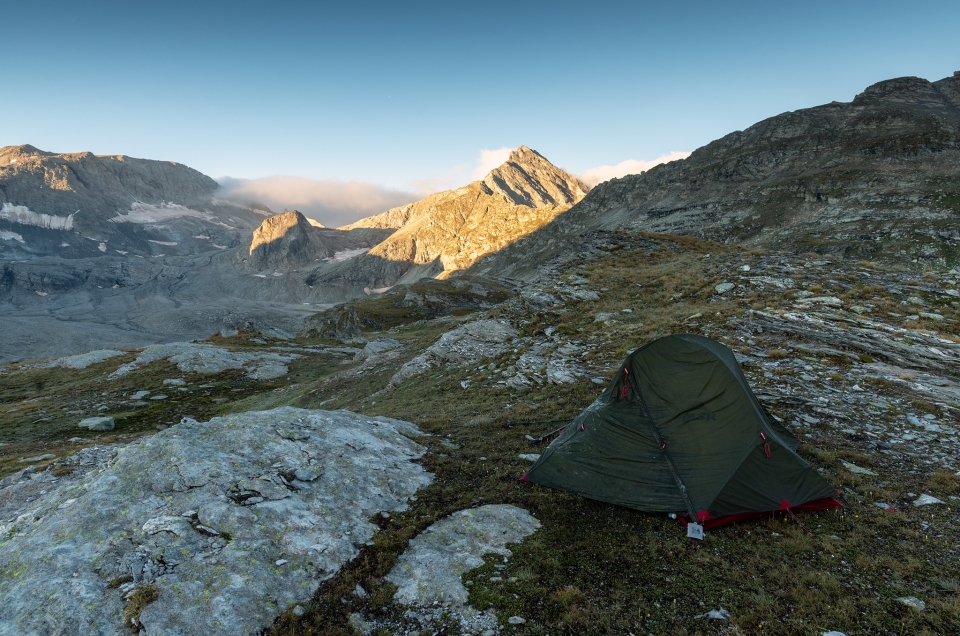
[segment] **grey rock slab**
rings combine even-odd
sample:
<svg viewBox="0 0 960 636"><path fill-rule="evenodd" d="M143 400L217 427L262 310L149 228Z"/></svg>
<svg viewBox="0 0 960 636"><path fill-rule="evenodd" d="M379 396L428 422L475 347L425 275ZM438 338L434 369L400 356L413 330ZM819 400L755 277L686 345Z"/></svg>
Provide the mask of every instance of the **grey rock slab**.
<svg viewBox="0 0 960 636"><path fill-rule="evenodd" d="M861 467L849 462L841 461L841 463L845 468L851 472L856 474L860 474L876 476L877 474L876 472L866 468Z"/></svg>
<svg viewBox="0 0 960 636"><path fill-rule="evenodd" d="M27 365L26 368L54 368L56 367L74 369L84 369L90 366L104 361L113 357L125 355L125 351L111 350L97 350L75 355L60 358L42 363Z"/></svg>
<svg viewBox="0 0 960 636"><path fill-rule="evenodd" d="M925 603L921 600L912 596L898 597L896 600L910 607L921 611L925 609Z"/></svg>
<svg viewBox="0 0 960 636"><path fill-rule="evenodd" d="M79 422L78 427L87 428L92 431L109 431L115 429L115 421L113 417L94 417L84 419Z"/></svg>
<svg viewBox="0 0 960 636"><path fill-rule="evenodd" d="M493 553L508 557L513 553L504 546L521 541L541 527L540 522L523 509L508 504L495 504L459 511L433 524L413 540L385 579L398 587L394 600L405 605L431 605L434 601L450 603L455 607L466 607L468 600L468 592L461 582L461 575L484 564L483 555Z"/></svg>
<svg viewBox="0 0 960 636"><path fill-rule="evenodd" d="M18 461L18 463L31 463L43 461L49 459L55 458L57 455L50 453L36 456L21 458Z"/></svg>
<svg viewBox="0 0 960 636"><path fill-rule="evenodd" d="M178 342L151 346L144 349L133 362L122 365L108 377L112 379L123 376L145 364L164 359L177 364L178 369L187 373L215 374L230 369L243 369L248 377L257 380L268 380L280 377L288 373L287 363L302 356L292 353L281 354L267 351L233 351L203 343Z"/></svg>
<svg viewBox="0 0 960 636"><path fill-rule="evenodd" d="M392 338L378 338L367 343L361 351L356 354L355 359L358 361L367 359L397 348L401 346L400 341Z"/></svg>
<svg viewBox="0 0 960 636"><path fill-rule="evenodd" d="M135 587L155 585L160 597L143 610L140 619L147 635L256 633L271 624L282 608L308 601L320 584L356 555L378 528L367 520L382 511L403 511L414 492L432 482L432 476L415 462L426 450L412 439L420 433L412 423L380 417L367 417L344 411L316 411L288 407L221 417L204 423L189 420L127 446L88 448L63 461L80 469L54 482L50 470L25 480L28 468L0 482L0 519L13 520L0 523L0 572L18 572L17 576L0 576L0 634L122 635L125 592L106 586L119 575L131 575ZM303 431L297 439L282 437L277 429ZM307 477L320 473L311 481L300 481L297 472ZM20 513L27 494L35 499ZM248 505L256 493L262 501Z"/></svg>
<svg viewBox="0 0 960 636"><path fill-rule="evenodd" d="M390 385L396 385L411 377L421 374L429 369L445 363L457 366L477 361L483 358L492 358L507 352L510 348L508 342L517 336L518 332L505 321L490 319L470 322L459 326L444 334L421 354L404 364L390 380Z"/></svg>
<svg viewBox="0 0 960 636"><path fill-rule="evenodd" d="M725 282L715 286L715 291L719 294L723 294L731 290L735 287L734 283Z"/></svg>
<svg viewBox="0 0 960 636"><path fill-rule="evenodd" d="M939 504L946 504L943 501L931 495L927 494L923 494L916 499L912 502L914 506L919 506Z"/></svg>

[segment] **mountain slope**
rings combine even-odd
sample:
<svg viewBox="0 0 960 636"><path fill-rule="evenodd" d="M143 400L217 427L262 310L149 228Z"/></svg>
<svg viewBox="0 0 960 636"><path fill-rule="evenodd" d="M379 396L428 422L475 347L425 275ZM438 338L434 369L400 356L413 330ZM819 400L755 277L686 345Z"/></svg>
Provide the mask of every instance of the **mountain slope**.
<svg viewBox="0 0 960 636"><path fill-rule="evenodd" d="M58 154L43 151L29 145L0 147L0 258L34 258L48 256L67 258L97 257L117 250L144 257L162 254L198 254L240 244L270 211L262 211L212 198L219 186L214 180L196 170L175 162L140 159L123 156L98 156L88 152Z"/></svg>
<svg viewBox="0 0 960 636"><path fill-rule="evenodd" d="M960 203L960 72L951 77L935 82L913 77L883 81L868 88L849 103L837 102L775 116L742 131L734 132L695 151L689 158L661 165L644 173L602 183L554 223L477 265L476 272L529 276L537 261L571 252L580 234L593 229L631 229L692 235L710 239L862 257L955 264L960 241L956 227Z"/></svg>
<svg viewBox="0 0 960 636"><path fill-rule="evenodd" d="M534 150L522 145L510 155L507 161L480 180L458 189L434 194L422 200L355 223L347 228L399 228L395 233L364 255L317 274L311 284L362 285L376 288L426 277L445 277L453 272L465 269L484 256L496 252L549 222L583 198L589 188L577 179L552 164Z"/></svg>

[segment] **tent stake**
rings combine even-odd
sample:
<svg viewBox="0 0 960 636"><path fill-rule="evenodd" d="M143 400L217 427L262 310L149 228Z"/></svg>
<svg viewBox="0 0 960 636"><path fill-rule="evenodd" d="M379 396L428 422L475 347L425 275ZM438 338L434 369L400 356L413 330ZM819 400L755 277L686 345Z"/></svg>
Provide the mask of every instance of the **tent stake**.
<svg viewBox="0 0 960 636"><path fill-rule="evenodd" d="M565 429L567 425L566 423L565 425L558 428L538 438L534 438L529 435L524 436L532 442L537 443Z"/></svg>
<svg viewBox="0 0 960 636"><path fill-rule="evenodd" d="M801 521L793 512L791 509L787 508L786 511L789 515L792 518L796 521L806 534L812 534L811 532Z"/></svg>

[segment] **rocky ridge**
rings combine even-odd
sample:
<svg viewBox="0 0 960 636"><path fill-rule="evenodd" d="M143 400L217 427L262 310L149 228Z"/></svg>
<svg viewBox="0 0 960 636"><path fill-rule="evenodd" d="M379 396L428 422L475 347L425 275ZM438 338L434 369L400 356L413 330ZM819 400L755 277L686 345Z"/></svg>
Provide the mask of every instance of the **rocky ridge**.
<svg viewBox="0 0 960 636"><path fill-rule="evenodd" d="M536 265L562 252L572 253L579 236L594 229L624 229L681 234L716 240L865 258L953 265L959 236L955 227L960 208L960 183L954 168L960 160L960 72L935 82L913 77L893 79L870 86L849 103L837 102L778 115L721 138L693 152L690 157L598 185L580 203L541 230L484 260L474 270L477 274L528 275Z"/></svg>

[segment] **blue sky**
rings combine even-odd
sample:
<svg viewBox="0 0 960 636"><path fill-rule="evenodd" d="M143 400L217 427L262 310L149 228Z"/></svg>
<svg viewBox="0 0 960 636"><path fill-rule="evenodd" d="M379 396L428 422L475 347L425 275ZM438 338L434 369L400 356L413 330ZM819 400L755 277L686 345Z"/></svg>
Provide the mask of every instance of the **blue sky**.
<svg viewBox="0 0 960 636"><path fill-rule="evenodd" d="M403 194L469 182L482 150L527 145L574 173L627 160L651 160L674 151L688 151L771 115L832 101L848 101L870 83L907 74L936 80L960 69L960 2L834 2L496 2L474 3L424 2L280 3L254 2L2 2L4 49L0 62L0 145L27 143L52 151L84 151L180 161L215 177L253 178L284 174L332 183L354 180Z"/></svg>

